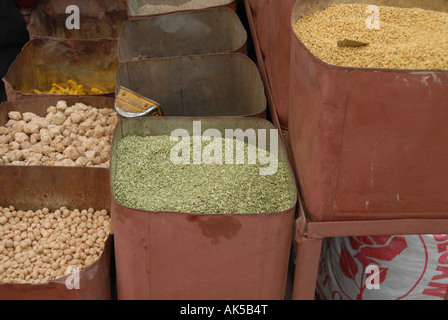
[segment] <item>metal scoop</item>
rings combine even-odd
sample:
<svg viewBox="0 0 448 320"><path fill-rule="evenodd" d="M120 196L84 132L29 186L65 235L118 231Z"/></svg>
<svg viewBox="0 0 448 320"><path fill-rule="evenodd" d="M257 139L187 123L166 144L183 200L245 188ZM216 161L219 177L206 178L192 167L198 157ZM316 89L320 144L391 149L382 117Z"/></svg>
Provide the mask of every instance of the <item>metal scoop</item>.
<svg viewBox="0 0 448 320"><path fill-rule="evenodd" d="M160 104L131 90L121 86L115 100L115 108L118 114L123 117L127 118L131 118L151 116L163 116Z"/></svg>
<svg viewBox="0 0 448 320"><path fill-rule="evenodd" d="M360 47L369 45L369 43L362 42L354 40L346 39L341 39L340 41L339 39L337 43L338 47Z"/></svg>

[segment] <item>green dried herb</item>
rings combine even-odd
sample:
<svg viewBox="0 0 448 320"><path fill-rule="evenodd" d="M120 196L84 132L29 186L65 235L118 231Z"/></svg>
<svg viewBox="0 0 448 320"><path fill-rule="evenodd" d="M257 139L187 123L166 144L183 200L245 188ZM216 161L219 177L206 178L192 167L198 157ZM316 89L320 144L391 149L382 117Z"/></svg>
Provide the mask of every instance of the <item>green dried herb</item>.
<svg viewBox="0 0 448 320"><path fill-rule="evenodd" d="M262 165L258 161L254 164L248 164L248 160L243 164L213 164L193 164L193 152L191 152L191 164L174 164L170 159L171 151L179 142L171 141L169 136L151 136L147 137L129 136L119 141L117 148L117 161L116 172L113 186L116 200L123 205L136 209L152 211L182 212L196 214L223 214L227 213L242 214L255 214L280 212L290 209L293 204L290 198L287 175L287 169L284 163L278 162L278 169L275 175L261 175L259 170ZM225 139L222 141L222 152L223 158L225 153ZM248 144L245 142L245 157L248 158ZM202 142L202 150L212 142ZM194 137L190 137L190 146L192 151Z"/></svg>

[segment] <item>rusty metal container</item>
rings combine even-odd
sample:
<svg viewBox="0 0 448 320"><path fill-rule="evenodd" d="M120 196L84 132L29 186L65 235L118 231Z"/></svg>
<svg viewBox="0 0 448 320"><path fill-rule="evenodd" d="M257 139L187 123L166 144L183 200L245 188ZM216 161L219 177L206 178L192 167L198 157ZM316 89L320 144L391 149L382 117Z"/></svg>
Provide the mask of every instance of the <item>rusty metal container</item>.
<svg viewBox="0 0 448 320"><path fill-rule="evenodd" d="M64 41L53 39L34 39L27 43L10 67L3 79L8 100L13 101L52 95L33 93L34 89L44 92L50 89L53 82L63 83L70 79L82 84L87 88L94 87L103 90L105 94L88 94L94 96L104 96L115 97L115 77L119 64L117 51L118 47L118 40L82 40ZM60 95L61 100L72 95Z"/></svg>
<svg viewBox="0 0 448 320"><path fill-rule="evenodd" d="M185 0L127 0L127 10L128 18L131 19L147 17L156 15L176 13L177 12L192 11L210 8L223 7L233 9L236 13L237 9L237 0L224 0L215 2L211 1Z"/></svg>
<svg viewBox="0 0 448 320"><path fill-rule="evenodd" d="M227 8L214 8L201 10L129 20L123 24L122 32L119 42L118 56L121 63L136 60L165 57L232 52L247 53L247 33L235 11Z"/></svg>
<svg viewBox="0 0 448 320"><path fill-rule="evenodd" d="M118 40L121 28L124 22L128 19L127 14L127 5L125 0L83 0L79 1L63 0L42 0L39 5L32 13L29 23L27 27L30 35L30 39L43 38L76 39L114 39ZM71 15L73 11L66 12L68 7L75 4L79 9L80 24L78 29L70 29L66 27L66 21Z"/></svg>
<svg viewBox="0 0 448 320"><path fill-rule="evenodd" d="M112 205L117 277L117 295L119 300L137 299L178 300L193 300L284 299L285 288L297 194L292 170L290 168L288 185L292 207L284 212L248 215L234 214L192 214L181 212L156 212L133 209L118 203L112 186ZM222 132L226 129L274 129L271 123L263 119L251 118L198 118L166 117L124 120L117 125L114 137L111 160L111 185L114 186L117 164L116 148L119 141L129 135L171 135L174 129L182 128L193 134L193 121L200 120L203 131L212 128ZM279 161L288 163L287 156L282 143L279 138ZM266 147L270 149L270 140Z"/></svg>
<svg viewBox="0 0 448 320"><path fill-rule="evenodd" d="M37 210L46 207L53 211L64 206L71 210L85 208L106 209L110 212L111 200L110 196L109 173L108 169L59 167L30 167L0 166L0 206L13 206L17 209L24 210ZM100 259L79 272L79 289L69 290L66 285L67 275L45 284L0 284L0 299L5 300L111 300L113 291L115 275L111 273L113 248L113 236L110 235Z"/></svg>
<svg viewBox="0 0 448 320"><path fill-rule="evenodd" d="M358 220L416 218L447 218L448 198L446 194L448 187L448 154L445 146L448 138L448 128L446 124L448 117L448 71L420 70L399 70L348 68L328 65L316 57L304 46L291 28L291 63L290 104L288 126L294 164L303 195L307 215L311 221ZM300 17L325 8L335 3L351 3L360 1L323 1L301 0L296 2L292 14L292 25ZM368 3L404 7L417 7L448 12L447 1L385 1L375 0Z"/></svg>
<svg viewBox="0 0 448 320"><path fill-rule="evenodd" d="M151 59L124 63L118 68L116 80L117 88L124 86L159 103L163 110L165 116L195 116L199 117L230 116L244 116L265 117L267 104L263 84L257 67L247 56L236 53L224 53L218 54L200 55Z"/></svg>
<svg viewBox="0 0 448 320"><path fill-rule="evenodd" d="M273 108L277 115L281 126L283 130L287 131L288 124L289 90L290 78L289 80L290 66L291 36L290 31L291 27L290 20L292 8L297 0L285 0L281 1L269 0L254 0L256 1L245 0L248 4L248 13L253 24L254 31L257 37L256 44L261 54L261 58L269 80L266 85L272 90ZM267 45L271 43L275 43L275 45Z"/></svg>

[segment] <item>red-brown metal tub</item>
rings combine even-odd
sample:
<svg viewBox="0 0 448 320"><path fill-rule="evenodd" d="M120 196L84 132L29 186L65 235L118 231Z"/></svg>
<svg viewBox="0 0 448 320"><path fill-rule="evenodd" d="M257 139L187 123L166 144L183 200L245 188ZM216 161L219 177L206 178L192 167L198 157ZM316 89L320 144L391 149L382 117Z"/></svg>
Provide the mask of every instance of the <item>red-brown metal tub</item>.
<svg viewBox="0 0 448 320"><path fill-rule="evenodd" d="M448 140L448 70L398 70L346 68L329 65L317 58L304 46L291 28L291 64L290 103L288 125L294 165L304 199L305 210L311 221L394 219L407 218L424 218L429 219L446 218L448 214L448 150L445 145ZM322 1L302 0L295 3L291 21L293 25L302 14L306 15L335 3L351 3L360 1ZM368 2L377 5L385 4L406 7L412 6L448 12L447 1L376 1Z"/></svg>
<svg viewBox="0 0 448 320"><path fill-rule="evenodd" d="M112 188L112 205L117 273L117 291L119 300L138 299L175 300L257 300L261 299L278 300L284 299L294 217L297 196L292 170L289 171L289 187L291 208L284 212L250 215L228 214L193 214L174 212L154 212L132 209L117 202ZM129 135L170 135L175 128L183 128L191 133L192 120L202 121L202 129L213 128L220 130L237 128L246 129L275 128L265 120L254 118L179 118L155 118L124 120L116 128L111 163L111 182L113 186L116 169L116 146L121 137ZM287 155L280 140L279 161L287 161Z"/></svg>

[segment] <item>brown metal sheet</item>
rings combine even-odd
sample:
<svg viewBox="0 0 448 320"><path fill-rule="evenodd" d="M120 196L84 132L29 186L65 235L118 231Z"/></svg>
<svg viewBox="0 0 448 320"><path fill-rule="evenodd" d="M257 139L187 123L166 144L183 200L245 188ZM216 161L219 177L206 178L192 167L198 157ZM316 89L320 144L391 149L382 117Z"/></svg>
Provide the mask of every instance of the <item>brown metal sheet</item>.
<svg viewBox="0 0 448 320"><path fill-rule="evenodd" d="M26 167L0 166L0 206L13 206L18 209L25 210L37 210L45 207L54 210L64 206L72 210L92 207L99 210L106 209L110 212L111 204L109 177L109 169L88 168L56 167ZM105 248L99 260L90 266L80 271L79 277L80 283L79 289L69 290L65 284L68 276L59 278L47 284L38 285L28 284L0 284L0 299L5 300L110 300L112 296L114 274L111 274L112 262L113 235L106 242Z"/></svg>
<svg viewBox="0 0 448 320"><path fill-rule="evenodd" d="M258 16L260 13L260 7L261 9L260 2L262 0L244 0L245 12L248 18L249 22L249 26L253 34L254 32L257 39L257 44L258 42ZM252 38L256 38L253 35Z"/></svg>
<svg viewBox="0 0 448 320"><path fill-rule="evenodd" d="M278 118L277 114L274 107L274 103L272 98L272 94L266 72L265 63L261 51L257 32L256 21L256 15L251 11L251 7L248 0L244 0L244 5L247 15L248 23L255 52L256 63L259 70L260 74L266 94L267 100L270 116L275 127L280 130L281 127ZM258 3L258 0L255 1ZM258 4L257 7L258 10Z"/></svg>
<svg viewBox="0 0 448 320"><path fill-rule="evenodd" d="M274 102L273 107L279 119L282 128L287 129L288 125L289 87L290 82L289 78L290 68L290 48L291 38L290 31L291 27L290 20L292 9L296 0L285 0L281 1L265 0L258 0L254 1L248 1L250 18L253 22L253 26L257 39L258 50L260 50L261 54L268 78L267 84L271 89Z"/></svg>
<svg viewBox="0 0 448 320"><path fill-rule="evenodd" d="M32 13L29 23L27 27L30 35L30 39L41 38L80 39L118 39L122 25L127 19L127 5L125 0L79 0L75 2L70 0L42 0L39 5ZM71 5L75 5L79 8L80 24L80 29L70 29L66 27L66 20L72 14L66 13L66 9Z"/></svg>
<svg viewBox="0 0 448 320"><path fill-rule="evenodd" d="M421 70L417 71L345 68L328 65L317 58L302 44L291 28L292 41L290 107L288 121L289 134L294 164L305 202L307 214L312 221L395 219L415 218L438 219L448 217L448 198L446 194L448 187L448 152L445 146L448 136L447 122L448 118L448 71ZM373 4L385 4L448 11L447 1L368 1ZM293 10L292 23L302 14L307 14L331 4L350 1L328 1L318 2L302 0L297 2Z"/></svg>
<svg viewBox="0 0 448 320"><path fill-rule="evenodd" d="M10 67L3 79L7 95L9 101L33 98L52 95L46 94L37 94L32 91L35 89L44 92L50 89L53 82L60 83L66 82L70 79L87 87L95 87L107 93L99 95L88 94L95 96L104 96L115 97L115 75L119 65L118 56L118 40L75 40L67 41L52 39L34 39L27 43ZM71 95L60 95L62 99Z"/></svg>
<svg viewBox="0 0 448 320"><path fill-rule="evenodd" d="M146 18L129 20L124 23L119 43L118 56L121 63L125 62L144 59L165 57L232 52L247 53L247 34L242 23L234 10L226 8L213 8L209 9L155 16Z"/></svg>
<svg viewBox="0 0 448 320"><path fill-rule="evenodd" d="M117 274L117 293L120 300L138 299L179 300L185 299L190 300L242 299L253 300L263 299L280 300L284 298L293 224L295 209L295 205L288 211L269 214L243 215L230 214L212 215L193 215L186 213L142 211L126 207L116 201L112 190L112 208L114 220L114 234ZM196 118L168 117L125 120L120 123L115 132L111 163L111 184L113 184L116 167L116 145L121 138L129 134L154 135L169 135L175 128L184 128L191 133L192 121L201 119L203 131L210 127L220 130L235 128L275 129L267 120L252 118ZM296 203L297 195L293 174L290 169L289 180L291 203ZM280 139L279 161L287 161L287 156Z"/></svg>
<svg viewBox="0 0 448 320"><path fill-rule="evenodd" d="M258 6L259 0L248 0L248 3L250 6L251 11L254 16L256 16L258 12Z"/></svg>
<svg viewBox="0 0 448 320"><path fill-rule="evenodd" d="M267 40L270 45L267 45L265 51L265 61L266 69L269 79L269 83L271 87L276 110L280 123L283 128L288 128L289 91L290 79L290 64L291 36L290 31L291 27L290 20L292 9L297 0L283 0L279 1L271 0L266 0L272 2L269 6L269 12L267 32Z"/></svg>
<svg viewBox="0 0 448 320"><path fill-rule="evenodd" d="M256 29L259 45L263 59L266 57L266 52L269 46L268 33L269 24L270 8L272 0L258 0L257 10L257 14L253 17L254 19L254 25Z"/></svg>
<svg viewBox="0 0 448 320"><path fill-rule="evenodd" d="M123 64L118 68L116 82L117 88L123 86L148 98L159 103L165 116L191 116L206 117L229 116L243 116L266 117L266 98L263 83L256 65L247 56L236 53L221 53L216 54L161 58L157 58L139 61L132 61Z"/></svg>
<svg viewBox="0 0 448 320"><path fill-rule="evenodd" d="M206 1L202 1L202 3L198 4L192 9L183 9L179 7L193 0L127 0L127 11L129 19L134 19L165 14L169 14L181 12L200 10L210 8L215 8L219 7L233 9L236 13L237 9L237 0L229 0L221 5L212 5ZM141 13L139 9L143 6L148 4L156 6L159 5L167 5L172 6L172 8L161 13L155 7L153 12L145 13Z"/></svg>
<svg viewBox="0 0 448 320"><path fill-rule="evenodd" d="M262 56L255 24L256 13L252 12L251 5L249 0L245 0L244 5L247 17L251 35L251 38L253 42L257 64L260 74L265 89L268 105L269 113L273 124L278 130L282 132L282 139L285 144L290 160L291 165L293 166L292 156L291 151L288 130L280 124L279 118L277 113L277 109L273 97L272 89L270 85L266 70L265 62ZM258 0L254 1L258 4ZM258 5L256 8L258 9Z"/></svg>

